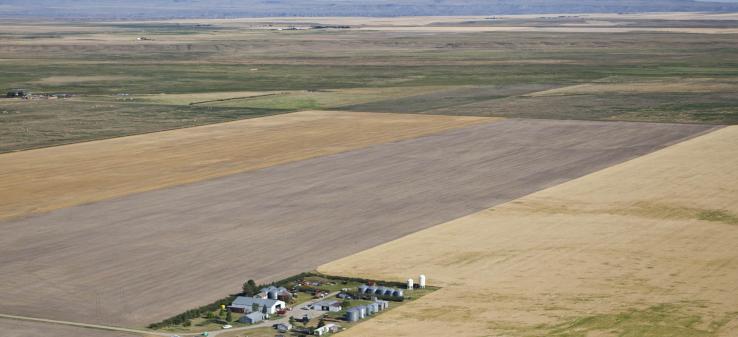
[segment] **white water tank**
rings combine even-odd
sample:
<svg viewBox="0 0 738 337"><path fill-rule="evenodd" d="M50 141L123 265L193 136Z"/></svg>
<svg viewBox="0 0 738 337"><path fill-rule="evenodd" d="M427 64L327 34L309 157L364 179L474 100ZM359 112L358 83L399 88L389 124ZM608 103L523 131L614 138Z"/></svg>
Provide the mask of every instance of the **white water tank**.
<svg viewBox="0 0 738 337"><path fill-rule="evenodd" d="M414 286L414 282L412 278L411 278L407 280L407 288L408 290L412 290Z"/></svg>
<svg viewBox="0 0 738 337"><path fill-rule="evenodd" d="M421 274L419 277L419 287L421 288L425 288L426 286L426 276Z"/></svg>

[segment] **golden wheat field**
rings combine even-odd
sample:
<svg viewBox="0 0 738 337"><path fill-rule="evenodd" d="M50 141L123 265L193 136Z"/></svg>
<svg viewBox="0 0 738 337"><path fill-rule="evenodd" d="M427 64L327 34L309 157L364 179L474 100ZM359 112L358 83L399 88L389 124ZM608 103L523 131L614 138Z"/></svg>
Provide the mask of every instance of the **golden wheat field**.
<svg viewBox="0 0 738 337"><path fill-rule="evenodd" d="M347 336L383 335L388 336L461 336L734 336L738 323L738 253L735 249L738 234L738 127L729 127L502 205L443 224L323 266L319 270L328 273L401 280L423 273L428 275L430 284L441 286L441 290L416 302L362 324L348 332Z"/></svg>

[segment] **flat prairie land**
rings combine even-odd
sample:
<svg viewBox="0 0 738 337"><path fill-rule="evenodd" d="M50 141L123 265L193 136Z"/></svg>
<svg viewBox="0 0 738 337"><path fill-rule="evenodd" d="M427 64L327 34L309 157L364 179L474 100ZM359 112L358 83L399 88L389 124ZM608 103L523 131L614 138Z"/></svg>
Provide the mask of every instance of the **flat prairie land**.
<svg viewBox="0 0 738 337"><path fill-rule="evenodd" d="M738 70L736 42L738 21L735 14L689 14L643 15L566 15L479 17L395 18L287 18L142 22L0 22L0 91L21 87L39 95L34 100L0 99L0 153L252 118L304 110L335 110L533 118L695 123L725 125L738 123L738 99L735 94ZM632 89L620 91L602 84L613 78ZM46 100L42 94L71 93L71 99ZM528 96L534 92L559 89L570 94ZM655 92L647 83L668 83ZM337 28L330 25L347 25L351 28ZM300 30L277 30L297 26Z"/></svg>
<svg viewBox="0 0 738 337"><path fill-rule="evenodd" d="M134 137L76 145L78 152L57 148L11 154L5 156L26 156L41 168L34 177L7 179L13 190L3 200L26 194L25 204L55 199L56 193L82 198L137 186L144 188L213 175L216 166L222 172L264 167L215 179L114 198L0 223L0 312L37 317L108 324L142 326L222 297L250 278L260 281L279 279L435 225L443 223L642 155L713 129L709 126L665 124L532 120L506 120L486 122L482 119L430 117L428 125L452 125L454 129L388 143L391 129L408 138L408 129L423 130L424 116L367 114L389 129L367 127L355 115L323 112L286 115L189 130L183 133L163 133L156 138ZM355 150L336 153L374 133L383 143ZM327 117L346 136L327 138L320 117ZM268 131L247 133L242 123L257 123ZM257 134L268 138L268 146L255 142ZM292 118L301 120L297 127L283 120ZM222 128L232 128L241 138L232 136ZM319 153L335 154L295 161ZM51 185L59 192L42 195L47 189ZM25 185L32 183L39 191L32 192ZM20 167L7 172L24 172Z"/></svg>
<svg viewBox="0 0 738 337"><path fill-rule="evenodd" d="M3 168L0 178L0 220L77 205L149 190L193 182L339 152L416 137L442 131L496 120L482 117L464 117L307 111L297 113L126 137L14 153L0 154L0 164Z"/></svg>
<svg viewBox="0 0 738 337"><path fill-rule="evenodd" d="M702 34L738 34L738 28L703 28L699 27L695 28L675 27L609 27L573 26L538 27L516 26L413 26L409 27L397 26L386 26L384 27L371 27L359 28L363 30L416 32L435 33L439 32L448 33L491 32L543 32L566 33L627 33L646 32Z"/></svg>
<svg viewBox="0 0 738 337"><path fill-rule="evenodd" d="M382 335L387 336L641 336L656 337L679 336L734 336L738 323L738 252L735 248L738 239L738 127L728 127L554 187L411 235L320 267L323 272L372 278L401 280L424 273L431 284L444 287L429 296L351 329L346 336Z"/></svg>

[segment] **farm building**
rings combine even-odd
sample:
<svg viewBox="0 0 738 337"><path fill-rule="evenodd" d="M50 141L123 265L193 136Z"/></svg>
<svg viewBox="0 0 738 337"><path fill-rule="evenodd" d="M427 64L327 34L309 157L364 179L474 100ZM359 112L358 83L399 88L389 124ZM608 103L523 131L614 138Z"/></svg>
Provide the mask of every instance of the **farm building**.
<svg viewBox="0 0 738 337"><path fill-rule="evenodd" d="M25 97L30 95L30 93L28 90L22 89L12 89L7 92L6 96L10 98L17 97Z"/></svg>
<svg viewBox="0 0 738 337"><path fill-rule="evenodd" d="M388 309L389 307L389 301L379 300L373 302L378 305L378 311L382 311Z"/></svg>
<svg viewBox="0 0 738 337"><path fill-rule="evenodd" d="M253 309L257 304L260 312L266 307L265 314L275 314L277 311L286 307L286 303L282 301L274 299L264 299L260 298L239 296L234 300L229 308L232 312L243 313L249 313L254 311Z"/></svg>
<svg viewBox="0 0 738 337"><path fill-rule="evenodd" d="M369 294L381 296L390 296L403 297L405 292L401 289L387 287L377 286L372 286L362 285L358 287L359 293L365 294Z"/></svg>
<svg viewBox="0 0 738 337"><path fill-rule="evenodd" d="M333 323L329 323L322 327L314 329L314 335L319 336L321 336L330 333L335 333L340 331L340 326L337 325Z"/></svg>
<svg viewBox="0 0 738 337"><path fill-rule="evenodd" d="M261 289L259 294L256 295L262 298L280 300L288 303L292 299L292 295L290 291L283 287L270 286ZM265 293L266 297L262 297Z"/></svg>
<svg viewBox="0 0 738 337"><path fill-rule="evenodd" d="M293 326L289 323L280 323L275 326L275 327L278 331L282 333L287 332L292 330Z"/></svg>
<svg viewBox="0 0 738 337"><path fill-rule="evenodd" d="M239 323L252 324L258 323L263 321L267 318L266 315L260 312L253 312L243 316L239 319Z"/></svg>
<svg viewBox="0 0 738 337"><path fill-rule="evenodd" d="M341 302L334 300L326 300L318 302L317 302L312 305L312 309L315 310L322 311L337 312L342 310Z"/></svg>
<svg viewBox="0 0 738 337"><path fill-rule="evenodd" d="M355 322L365 318L370 315L372 315L387 309L389 306L389 302L381 300L375 300L374 302L366 305L358 306L353 307L347 310L344 319L349 322Z"/></svg>

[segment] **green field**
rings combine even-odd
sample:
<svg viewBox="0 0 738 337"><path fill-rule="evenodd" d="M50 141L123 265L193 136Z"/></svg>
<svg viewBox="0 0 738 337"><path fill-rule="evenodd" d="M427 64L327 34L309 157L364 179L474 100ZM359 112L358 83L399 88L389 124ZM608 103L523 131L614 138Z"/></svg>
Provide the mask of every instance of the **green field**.
<svg viewBox="0 0 738 337"><path fill-rule="evenodd" d="M29 23L20 27L2 25L0 37L0 89L23 88L35 93L68 93L76 96L67 100L36 100L0 99L0 152L12 151L149 132L310 109L568 119L738 124L738 51L736 34L707 34L660 32L604 33L600 32L417 32L337 30L274 31L252 29L247 25L132 23L101 24L87 23ZM576 93L548 96L528 95L550 89L614 80L621 84L652 82L676 83L700 79L687 90L641 90ZM736 22L682 21L680 27L734 27ZM676 23L666 20L640 21L628 24L646 27L672 27ZM550 26L569 22L519 20L519 24ZM723 84L719 87L700 91L699 86L715 82ZM152 40L136 41L140 35ZM217 97L199 101L196 97ZM470 21L459 25L479 25ZM517 24L506 19L505 25Z"/></svg>

